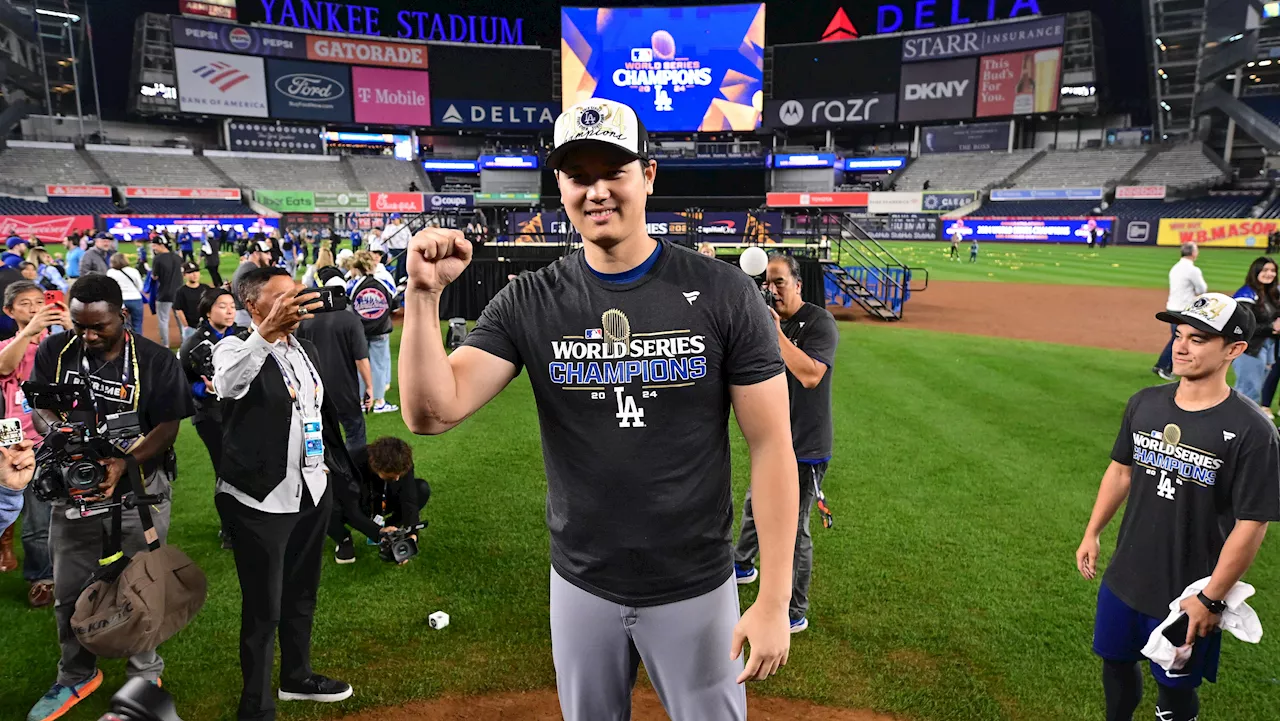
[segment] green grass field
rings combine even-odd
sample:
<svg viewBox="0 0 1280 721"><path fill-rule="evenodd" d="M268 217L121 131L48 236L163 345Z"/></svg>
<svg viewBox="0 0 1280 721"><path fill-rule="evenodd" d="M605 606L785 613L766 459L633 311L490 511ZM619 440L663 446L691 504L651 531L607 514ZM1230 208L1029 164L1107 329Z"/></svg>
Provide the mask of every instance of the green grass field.
<svg viewBox="0 0 1280 721"><path fill-rule="evenodd" d="M815 523L815 561L810 630L794 637L790 665L751 692L876 710L918 721L1091 721L1103 715L1098 663L1090 648L1096 582L1082 581L1074 567L1074 555L1128 395L1153 381L1147 355L938 333L869 323L842 324L842 344L834 371L836 448L825 487L837 521L830 531ZM357 696L339 705L282 705L281 719L328 719L349 711L438 696L555 687L547 623L548 540L542 517L545 486L532 390L523 375L496 399L455 431L440 437L411 437L397 415L370 416L369 438L392 433L413 442L420 473L433 484L423 556L403 568L382 564L372 547L357 545L358 564L338 567L327 549L314 640L314 667L354 683ZM237 653L239 594L231 555L217 547L211 465L193 429L185 423L178 444L180 464L170 541L194 557L210 578L209 601L194 623L161 649L168 663L165 681L186 721L232 720L239 688ZM1026 280L1161 287L1173 250L1110 248L1099 262L1072 248L1035 248L1041 265L1003 271L947 264L944 244L894 244L937 270L935 279ZM58 653L51 610L29 611L20 573L0 577L0 719L19 719L54 679ZM1280 718L1280 646L1269 636L1257 647L1226 639L1220 682L1203 688L1204 717L1227 721ZM1280 541L1270 541L1247 578L1260 590L1251 602L1265 624L1280 624ZM1252 254L1207 250L1203 262L1212 288L1235 289ZM124 678L122 661L107 661L104 689L65 718L95 720ZM737 508L748 483L747 451L736 426L731 426ZM438 633L426 627L425 617L439 608L451 614L451 625ZM1024 253L1027 248L986 245L984 263L993 266L999 252ZM1152 718L1154 690L1151 682L1137 718ZM1104 557L1114 544L1118 518L1104 537ZM755 587L743 587L743 607L754 598Z"/></svg>

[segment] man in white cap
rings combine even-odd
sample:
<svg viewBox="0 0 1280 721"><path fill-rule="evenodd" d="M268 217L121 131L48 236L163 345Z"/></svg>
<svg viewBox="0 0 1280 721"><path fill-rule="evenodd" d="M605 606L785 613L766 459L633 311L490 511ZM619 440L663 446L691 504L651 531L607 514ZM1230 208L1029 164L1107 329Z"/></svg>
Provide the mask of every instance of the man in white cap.
<svg viewBox="0 0 1280 721"><path fill-rule="evenodd" d="M797 467L789 430L787 387L774 324L753 281L734 267L647 235L645 206L657 173L643 126L631 107L595 98L571 107L557 119L548 166L554 171L566 212L584 242L582 249L539 271L518 276L492 299L464 346L447 355L439 332L439 295L471 261L471 245L458 230L430 228L411 239L400 375L403 418L414 433L437 434L453 428L495 396L526 367L539 411L548 488L546 517L551 534L551 638L562 712L567 721L629 718L632 688L642 659L668 714L677 721L745 719L745 680L767 678L786 662L789 649L789 606L798 506ZM732 563L732 496L727 421L731 405L749 447L762 566L760 595L741 618ZM751 648L743 668L744 640Z"/></svg>
<svg viewBox="0 0 1280 721"><path fill-rule="evenodd" d="M1144 388L1129 400L1085 534L1076 554L1079 573L1087 579L1096 578L1102 532L1123 503L1127 505L1114 551L1098 593L1093 649L1102 660L1107 721L1130 721L1144 691L1140 662L1147 642L1175 608L1185 615L1186 624L1169 626L1175 645L1191 649L1186 663L1175 671L1150 663L1159 692L1155 716L1162 721L1194 721L1199 715L1198 688L1203 680L1216 681L1226 598L1252 564L1271 521L1280 520L1280 448L1276 429L1252 402L1227 386L1226 375L1232 361L1245 350L1255 326L1252 313L1224 294L1208 293L1196 296L1184 310L1159 312L1156 318L1174 326L1172 369L1180 382Z"/></svg>

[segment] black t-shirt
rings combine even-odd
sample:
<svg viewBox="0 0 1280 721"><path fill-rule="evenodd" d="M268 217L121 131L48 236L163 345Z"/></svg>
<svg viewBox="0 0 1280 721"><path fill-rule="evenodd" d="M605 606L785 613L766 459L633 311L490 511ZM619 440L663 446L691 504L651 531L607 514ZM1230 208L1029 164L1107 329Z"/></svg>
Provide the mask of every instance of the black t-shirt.
<svg viewBox="0 0 1280 721"><path fill-rule="evenodd" d="M839 333L833 315L824 308L806 302L791 318L782 320L781 327L784 335L798 348L828 368L816 388L808 389L788 371L787 375L790 399L790 414L794 450L798 460L817 462L829 460L832 454L833 436L832 411L832 380L834 359L839 339Z"/></svg>
<svg viewBox="0 0 1280 721"><path fill-rule="evenodd" d="M161 423L185 419L194 413L193 399L178 360L172 352L139 335L128 334L125 340L125 351L113 361L107 363L82 353L82 343L70 330L47 337L38 348L31 380L46 383L83 383L85 361L88 366L90 378L89 384L97 405L99 423L109 415L137 410L139 423L143 436ZM70 422L96 422L90 410L71 413Z"/></svg>
<svg viewBox="0 0 1280 721"><path fill-rule="evenodd" d="M205 317L199 313L199 303L205 292L212 289L210 285L200 284L193 288L183 284L176 292L173 302L174 310L182 312L188 327L196 328Z"/></svg>
<svg viewBox="0 0 1280 721"><path fill-rule="evenodd" d="M1131 483L1116 550L1102 580L1127 605L1156 619L1167 616L1169 602L1181 595L1187 585L1212 574L1220 552L1236 520L1280 521L1280 447L1275 426L1262 416L1253 403L1234 391L1225 401L1209 409L1193 412L1180 409L1174 399L1177 383L1144 388L1130 399L1111 457L1116 462L1132 467Z"/></svg>
<svg viewBox="0 0 1280 721"><path fill-rule="evenodd" d="M373 338L391 333L393 329L394 296L382 281L368 274L350 286L351 307L362 323L365 336Z"/></svg>
<svg viewBox="0 0 1280 721"><path fill-rule="evenodd" d="M152 274L158 285L157 300L161 302L174 302L177 292L183 285L182 260L178 255L172 252L156 253L152 265Z"/></svg>
<svg viewBox="0 0 1280 721"><path fill-rule="evenodd" d="M775 330L758 290L741 270L663 241L663 251L650 271L632 282L613 284L598 277L587 267L582 250L512 281L490 302L465 343L527 368L538 408L548 485L547 512L553 568L576 586L612 602L635 606L664 604L698 596L720 586L732 573L731 528L733 516L728 435L729 386L756 384L784 372Z"/></svg>
<svg viewBox="0 0 1280 721"><path fill-rule="evenodd" d="M335 410L342 415L359 414L362 410L360 405L358 372L355 365L356 361L369 358L368 347L361 322L351 311L336 311L316 314L313 318L303 321L295 332L296 337L310 340L316 347L319 356L315 360L323 382L326 396L333 402Z"/></svg>

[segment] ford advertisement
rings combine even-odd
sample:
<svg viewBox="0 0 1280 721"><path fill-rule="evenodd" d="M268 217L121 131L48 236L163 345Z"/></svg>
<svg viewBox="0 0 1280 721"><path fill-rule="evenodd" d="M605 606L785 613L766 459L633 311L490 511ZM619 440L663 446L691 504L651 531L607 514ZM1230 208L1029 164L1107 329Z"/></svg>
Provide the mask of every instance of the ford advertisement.
<svg viewBox="0 0 1280 721"><path fill-rule="evenodd" d="M269 110L272 118L340 122L352 122L352 99L350 70L348 66L295 61L267 59L267 83Z"/></svg>

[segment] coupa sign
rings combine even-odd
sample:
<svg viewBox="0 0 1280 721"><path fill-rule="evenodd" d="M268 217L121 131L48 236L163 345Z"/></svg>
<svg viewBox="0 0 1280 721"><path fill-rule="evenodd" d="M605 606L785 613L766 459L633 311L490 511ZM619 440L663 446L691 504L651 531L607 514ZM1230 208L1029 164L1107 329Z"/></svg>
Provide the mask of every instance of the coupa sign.
<svg viewBox="0 0 1280 721"><path fill-rule="evenodd" d="M1040 14L1038 0L986 0L985 14L966 15L962 7L963 0L917 0L912 3L904 4L894 3L880 5L877 9L877 33L883 33L927 29L941 26L966 24L973 22L992 21Z"/></svg>
<svg viewBox="0 0 1280 721"><path fill-rule="evenodd" d="M266 24L335 33L380 36L386 34L397 38L436 41L523 45L522 20L491 16L445 14L414 10L399 10L393 17L383 18L378 7L346 4L321 0L260 0Z"/></svg>

